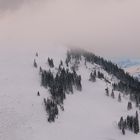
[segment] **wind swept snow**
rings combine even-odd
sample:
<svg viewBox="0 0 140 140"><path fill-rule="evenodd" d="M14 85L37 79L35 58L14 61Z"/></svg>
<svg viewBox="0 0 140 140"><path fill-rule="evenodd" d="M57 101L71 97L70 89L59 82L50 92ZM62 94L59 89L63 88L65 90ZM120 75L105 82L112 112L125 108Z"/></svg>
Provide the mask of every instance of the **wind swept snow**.
<svg viewBox="0 0 140 140"><path fill-rule="evenodd" d="M5 48L0 51L0 62L1 66L0 71L0 139L3 140L70 140L135 140L139 140L140 134L136 135L131 132L127 131L125 136L121 133L117 126L117 122L118 122L121 116L125 116L128 114L134 114L136 109L133 104L133 110L127 112L127 105L129 97L125 96L120 104L117 100L119 92L115 92L115 99L105 96L105 89L107 85L111 91L111 86L106 84L103 80L97 79L97 81L93 83L89 81L89 73L94 66L87 64L87 69L81 61L78 72L82 77L82 92L76 91L71 95L67 95L64 104L65 111L60 112L58 119L56 119L55 123L48 123L44 107L43 100L44 96L46 99L49 95L48 90L40 86L39 65L48 70L47 59L49 57L54 59L55 66L59 66L58 65L61 59L65 60L66 56L67 48L59 46L61 47L51 47L36 49L24 47L21 51L21 48ZM36 59L38 67L36 70L33 66L33 60ZM37 58L35 55L36 51L37 51L39 55ZM106 77L111 78L111 76L106 73ZM38 91L40 92L40 96L36 96ZM112 81L117 79L112 78Z"/></svg>

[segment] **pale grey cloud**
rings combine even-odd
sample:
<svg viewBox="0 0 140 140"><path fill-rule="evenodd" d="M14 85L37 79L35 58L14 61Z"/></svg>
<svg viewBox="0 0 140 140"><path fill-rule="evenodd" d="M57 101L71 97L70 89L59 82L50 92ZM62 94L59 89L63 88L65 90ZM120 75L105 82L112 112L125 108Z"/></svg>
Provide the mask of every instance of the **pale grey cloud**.
<svg viewBox="0 0 140 140"><path fill-rule="evenodd" d="M139 51L140 49L140 14L140 10L139 6L140 4L140 0L51 0L45 2L38 8L38 4L34 7L24 7L18 9L14 14L8 15L3 19L1 19L0 26L0 46L15 46L13 45L22 46L31 46L36 45L46 47L47 41L57 42L70 45L71 46L76 46L92 50L101 55L111 57L140 57Z"/></svg>
<svg viewBox="0 0 140 140"><path fill-rule="evenodd" d="M3 12L1 11L13 10L17 9L23 5L24 4L29 4L33 3L37 1L40 2L38 1L43 1L41 0L0 0L0 11Z"/></svg>

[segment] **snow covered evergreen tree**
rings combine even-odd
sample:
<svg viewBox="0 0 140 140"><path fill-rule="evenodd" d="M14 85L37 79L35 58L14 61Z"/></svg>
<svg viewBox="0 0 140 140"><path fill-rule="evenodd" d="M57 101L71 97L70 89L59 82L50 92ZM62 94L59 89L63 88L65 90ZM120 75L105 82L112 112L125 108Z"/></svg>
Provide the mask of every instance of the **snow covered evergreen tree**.
<svg viewBox="0 0 140 140"><path fill-rule="evenodd" d="M115 97L114 92L112 89L111 96L114 100Z"/></svg>
<svg viewBox="0 0 140 140"><path fill-rule="evenodd" d="M132 104L133 103L129 102L128 101L127 110L131 110L132 108Z"/></svg>
<svg viewBox="0 0 140 140"><path fill-rule="evenodd" d="M118 97L118 101L121 102L121 94L119 93Z"/></svg>

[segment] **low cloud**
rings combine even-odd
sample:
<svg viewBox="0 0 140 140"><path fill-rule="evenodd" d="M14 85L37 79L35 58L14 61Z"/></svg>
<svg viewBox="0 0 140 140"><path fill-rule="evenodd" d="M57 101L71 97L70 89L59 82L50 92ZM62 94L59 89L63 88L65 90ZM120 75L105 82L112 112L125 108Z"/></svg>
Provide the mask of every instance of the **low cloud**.
<svg viewBox="0 0 140 140"><path fill-rule="evenodd" d="M24 4L30 4L36 2L43 1L41 0L0 0L0 12L4 12L8 10L8 11L11 10L9 11L18 9Z"/></svg>
<svg viewBox="0 0 140 140"><path fill-rule="evenodd" d="M44 0L43 4L38 8L38 4L34 7L26 7L21 6L28 3L33 3L33 1L39 1L37 0L24 0L26 1L20 0L14 0L16 4L12 6L12 0L9 0L10 4L5 3L5 7L9 7L9 9L16 7L22 7L13 14L7 15L0 23L0 46L17 46L21 47L28 46L40 46L47 47L47 41L57 42L71 46L76 46L80 47L94 51L100 55L107 57L139 57L140 39L139 40L140 34L140 11L139 7L140 3L140 0ZM2 0L5 1L9 2L7 0Z"/></svg>

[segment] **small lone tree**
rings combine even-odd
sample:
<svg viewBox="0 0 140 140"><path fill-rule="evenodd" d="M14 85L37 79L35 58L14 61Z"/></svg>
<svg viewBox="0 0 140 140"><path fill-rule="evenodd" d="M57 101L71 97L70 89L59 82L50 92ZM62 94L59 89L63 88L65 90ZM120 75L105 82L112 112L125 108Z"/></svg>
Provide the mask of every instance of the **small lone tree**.
<svg viewBox="0 0 140 140"><path fill-rule="evenodd" d="M139 107L139 101L136 97L135 104L136 102L136 107Z"/></svg>
<svg viewBox="0 0 140 140"><path fill-rule="evenodd" d="M122 134L125 135L125 128L123 126L122 130Z"/></svg>
<svg viewBox="0 0 140 140"><path fill-rule="evenodd" d="M104 90L106 91L106 95L109 96L109 91L108 87Z"/></svg>
<svg viewBox="0 0 140 140"><path fill-rule="evenodd" d="M38 52L36 52L36 57L38 57Z"/></svg>
<svg viewBox="0 0 140 140"><path fill-rule="evenodd" d="M134 132L136 135L139 131L139 123L138 116L138 112L136 110L136 117L134 119L134 124L133 122L134 128Z"/></svg>
<svg viewBox="0 0 140 140"><path fill-rule="evenodd" d="M121 97L120 92L118 96L118 101L121 102Z"/></svg>
<svg viewBox="0 0 140 140"><path fill-rule="evenodd" d="M111 96L114 100L115 97L114 92L112 89Z"/></svg>
<svg viewBox="0 0 140 140"><path fill-rule="evenodd" d="M122 129L123 127L123 117L121 117L119 122L118 125L119 129Z"/></svg>
<svg viewBox="0 0 140 140"><path fill-rule="evenodd" d="M132 104L133 103L129 102L128 101L127 110L131 110L132 108Z"/></svg>
<svg viewBox="0 0 140 140"><path fill-rule="evenodd" d="M40 68L40 70L39 68L40 75L43 71L41 67Z"/></svg>
<svg viewBox="0 0 140 140"><path fill-rule="evenodd" d="M37 68L37 64L35 59L34 58L34 63L33 64L35 68Z"/></svg>
<svg viewBox="0 0 140 140"><path fill-rule="evenodd" d="M95 74L91 72L90 75L89 81L95 82L96 80L96 75Z"/></svg>
<svg viewBox="0 0 140 140"><path fill-rule="evenodd" d="M37 93L37 96L40 96L39 90Z"/></svg>

